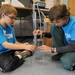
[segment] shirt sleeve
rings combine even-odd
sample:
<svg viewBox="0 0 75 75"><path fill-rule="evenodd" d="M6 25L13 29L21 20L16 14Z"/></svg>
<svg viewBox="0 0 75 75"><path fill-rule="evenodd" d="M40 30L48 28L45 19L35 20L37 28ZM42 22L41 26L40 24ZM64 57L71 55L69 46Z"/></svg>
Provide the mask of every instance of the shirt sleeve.
<svg viewBox="0 0 75 75"><path fill-rule="evenodd" d="M5 37L1 28L0 29L0 44L1 44L6 41L6 37Z"/></svg>
<svg viewBox="0 0 75 75"><path fill-rule="evenodd" d="M71 43L69 45L61 47L56 48L57 53L64 53L71 52L75 52L75 41L71 41Z"/></svg>
<svg viewBox="0 0 75 75"><path fill-rule="evenodd" d="M42 34L44 35L44 36L48 38L51 38L52 37L50 32L46 32Z"/></svg>

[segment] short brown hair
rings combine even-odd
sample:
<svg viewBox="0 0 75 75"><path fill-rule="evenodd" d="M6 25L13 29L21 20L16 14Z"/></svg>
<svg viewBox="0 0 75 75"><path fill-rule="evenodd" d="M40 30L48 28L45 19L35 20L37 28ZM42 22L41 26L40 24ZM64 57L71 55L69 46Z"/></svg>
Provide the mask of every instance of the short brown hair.
<svg viewBox="0 0 75 75"><path fill-rule="evenodd" d="M66 6L67 5L62 4L64 5L56 5L52 7L49 11L49 17L52 22L54 20L57 19L65 18L67 15L69 18L70 14L70 13Z"/></svg>
<svg viewBox="0 0 75 75"><path fill-rule="evenodd" d="M2 13L7 14L15 13L13 14L17 15L17 11L12 5L8 4L3 4L5 5L1 5L0 10L0 15L1 17Z"/></svg>

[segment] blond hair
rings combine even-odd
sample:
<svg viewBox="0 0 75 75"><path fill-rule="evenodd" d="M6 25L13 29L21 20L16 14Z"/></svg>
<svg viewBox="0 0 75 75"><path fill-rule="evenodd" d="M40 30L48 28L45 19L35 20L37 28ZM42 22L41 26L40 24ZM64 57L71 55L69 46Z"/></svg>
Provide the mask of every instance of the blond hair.
<svg viewBox="0 0 75 75"><path fill-rule="evenodd" d="M8 4L3 4L5 5L1 5L0 10L0 18L3 13L9 15L7 14L12 14L12 13L16 15L17 15L17 11L12 5Z"/></svg>

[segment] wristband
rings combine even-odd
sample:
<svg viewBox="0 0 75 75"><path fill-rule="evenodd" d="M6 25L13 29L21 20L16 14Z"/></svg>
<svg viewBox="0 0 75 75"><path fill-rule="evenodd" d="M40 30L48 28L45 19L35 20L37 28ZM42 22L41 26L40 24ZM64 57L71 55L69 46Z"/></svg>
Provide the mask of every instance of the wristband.
<svg viewBox="0 0 75 75"><path fill-rule="evenodd" d="M51 48L51 53L55 53L56 52L56 48Z"/></svg>

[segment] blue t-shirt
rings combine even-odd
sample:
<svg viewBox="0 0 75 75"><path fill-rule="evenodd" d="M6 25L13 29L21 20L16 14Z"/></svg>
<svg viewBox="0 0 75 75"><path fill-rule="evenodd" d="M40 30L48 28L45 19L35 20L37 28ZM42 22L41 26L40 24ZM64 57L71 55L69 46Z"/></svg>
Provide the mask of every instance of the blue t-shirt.
<svg viewBox="0 0 75 75"><path fill-rule="evenodd" d="M2 44L6 41L10 43L15 43L16 41L15 34L14 33L14 29L12 25L7 25L9 26L3 27L1 24L0 27L0 53L6 52L10 50L10 49L5 48Z"/></svg>
<svg viewBox="0 0 75 75"><path fill-rule="evenodd" d="M70 16L70 19L68 24L62 27L64 31L66 39L69 45L71 41L75 41L75 16Z"/></svg>

